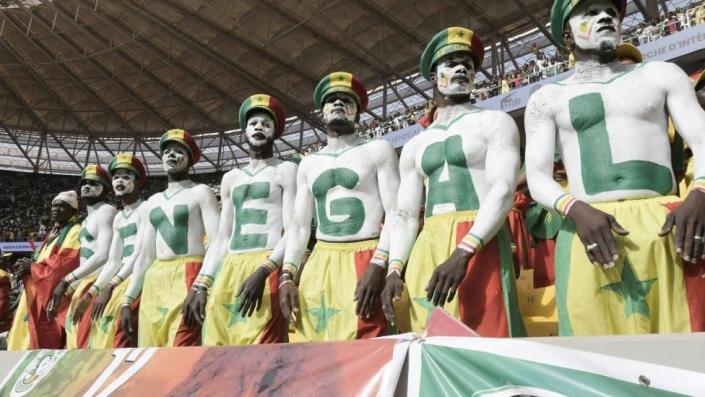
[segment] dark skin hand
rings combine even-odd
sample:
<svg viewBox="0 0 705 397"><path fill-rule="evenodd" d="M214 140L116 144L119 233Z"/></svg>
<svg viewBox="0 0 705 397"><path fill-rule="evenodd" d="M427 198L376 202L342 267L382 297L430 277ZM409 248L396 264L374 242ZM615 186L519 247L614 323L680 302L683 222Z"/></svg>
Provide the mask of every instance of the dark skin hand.
<svg viewBox="0 0 705 397"><path fill-rule="evenodd" d="M31 275L31 261L27 258L21 258L14 263L13 270L14 275L17 279L21 280L27 275Z"/></svg>
<svg viewBox="0 0 705 397"><path fill-rule="evenodd" d="M53 320L55 316L59 306L61 302L64 297L69 285L65 280L61 280L53 290L52 297L49 302L46 309L49 320Z"/></svg>
<svg viewBox="0 0 705 397"><path fill-rule="evenodd" d="M395 271L386 276L386 284L381 295L382 307L385 317L389 323L393 326L395 325L395 312L393 303L399 300L404 288L404 283L401 278Z"/></svg>
<svg viewBox="0 0 705 397"><path fill-rule="evenodd" d="M74 308L72 318L71 320L74 325L79 322L90 305L93 298L88 294L86 294L79 300L77 304Z"/></svg>
<svg viewBox="0 0 705 397"><path fill-rule="evenodd" d="M136 330L132 328L131 313L131 308L128 306L122 306L121 311L121 321L120 325L123 331L126 335L129 341L135 346L137 342Z"/></svg>
<svg viewBox="0 0 705 397"><path fill-rule="evenodd" d="M240 287L236 296L241 299L237 309L243 316L251 317L254 312L260 310L265 285L270 272L263 267L259 267L256 271L251 274Z"/></svg>
<svg viewBox="0 0 705 397"><path fill-rule="evenodd" d="M280 285L280 305L285 321L292 325L296 326L297 316L300 310L299 305L298 290L295 284L287 282Z"/></svg>
<svg viewBox="0 0 705 397"><path fill-rule="evenodd" d="M675 225L676 230L675 235L676 253L685 261L692 262L696 262L698 258L705 258L705 245L702 238L705 234L705 192L698 190L692 190L680 206L668 214L665 222L659 234L661 237L668 235ZM696 236L701 238L696 239Z"/></svg>
<svg viewBox="0 0 705 397"><path fill-rule="evenodd" d="M96 322L102 317L104 310L112 296L114 285L110 284L104 288L96 298L91 312L91 321Z"/></svg>
<svg viewBox="0 0 705 397"><path fill-rule="evenodd" d="M359 282L357 283L354 298L356 302L356 315L363 318L367 319L374 315L379 307L380 294L383 288L384 282L384 268L373 263L369 263Z"/></svg>
<svg viewBox="0 0 705 397"><path fill-rule="evenodd" d="M464 278L466 274L468 263L474 254L458 248L457 247L446 261L436 268L426 288L427 296L427 300L431 301L435 306L443 306L446 302L450 302L454 297L458 287Z"/></svg>
<svg viewBox="0 0 705 397"><path fill-rule="evenodd" d="M616 220L613 216L596 209L585 202L580 201L576 201L571 208L567 216L571 218L574 222L576 227L576 232L584 245L588 256L591 261L600 265L606 268L610 268L614 266L616 261L619 257L619 252L612 232L624 237L629 234Z"/></svg>
<svg viewBox="0 0 705 397"><path fill-rule="evenodd" d="M205 309L207 301L207 292L205 289L197 287L192 287L189 291L182 307L182 312L185 324L189 327L194 327L197 323L202 325L205 317Z"/></svg>

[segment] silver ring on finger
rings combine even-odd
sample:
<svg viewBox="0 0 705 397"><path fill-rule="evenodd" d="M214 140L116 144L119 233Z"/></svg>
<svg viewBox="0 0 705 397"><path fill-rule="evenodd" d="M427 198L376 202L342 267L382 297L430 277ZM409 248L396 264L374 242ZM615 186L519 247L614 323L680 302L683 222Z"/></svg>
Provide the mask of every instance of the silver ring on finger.
<svg viewBox="0 0 705 397"><path fill-rule="evenodd" d="M596 243L591 243L586 246L586 250L590 252L596 249L599 245Z"/></svg>

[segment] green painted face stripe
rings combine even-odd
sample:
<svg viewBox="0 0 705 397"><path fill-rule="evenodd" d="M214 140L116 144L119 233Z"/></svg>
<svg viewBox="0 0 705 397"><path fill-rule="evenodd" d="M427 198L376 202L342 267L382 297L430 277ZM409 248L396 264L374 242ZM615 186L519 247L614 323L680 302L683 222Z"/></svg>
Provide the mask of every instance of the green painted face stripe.
<svg viewBox="0 0 705 397"><path fill-rule="evenodd" d="M502 291L507 321L510 334L511 337L519 337L527 335L525 327L518 303L518 297L516 287L516 280L511 251L511 239L507 224L505 224L498 232L496 236L499 251Z"/></svg>
<svg viewBox="0 0 705 397"><path fill-rule="evenodd" d="M243 208L246 201L251 200L268 198L270 194L270 182L259 182L255 183L238 186L232 190L231 199L235 210L233 234L231 240L230 249L235 251L240 250L266 247L269 236L265 233L252 233L246 234L242 233L243 226L248 224L265 225L267 221L268 211L261 209Z"/></svg>
<svg viewBox="0 0 705 397"><path fill-rule="evenodd" d="M351 190L355 188L359 181L359 175L352 170L345 168L327 169L317 177L312 186L312 193L315 199L316 205L316 219L319 230L326 235L335 236L349 236L358 233L362 228L366 217L364 205L360 199L353 197L347 197L334 199L329 202L331 216L348 216L345 220L337 222L330 219L326 212L327 195L330 190L338 186Z"/></svg>
<svg viewBox="0 0 705 397"><path fill-rule="evenodd" d="M673 180L671 171L668 167L648 161L640 160L635 160L613 163L609 134L606 126L604 102L600 93L589 93L569 99L569 109L572 127L577 131L581 161L581 173L585 192L590 195L619 190L651 190L666 196L673 190Z"/></svg>
<svg viewBox="0 0 705 397"><path fill-rule="evenodd" d="M572 244L575 237L575 226L573 221L569 218L565 218L557 237L555 248L555 278L556 300L558 312L559 328L559 335L564 336L570 336L574 335L571 320L569 315L567 299L568 294L571 265ZM577 265L584 265L583 262Z"/></svg>
<svg viewBox="0 0 705 397"><path fill-rule="evenodd" d="M333 157L337 157L353 149L366 144L373 141L373 140L366 139L365 141L356 145L346 149L338 153L325 153L317 152L311 154L313 155L317 155Z"/></svg>
<svg viewBox="0 0 705 397"><path fill-rule="evenodd" d="M493 391L515 387L531 387L569 396L600 396L645 395L657 397L666 396L680 396L677 393L629 382L603 375L584 371L483 352L429 344L423 344L421 357L422 363L419 395L480 396Z"/></svg>

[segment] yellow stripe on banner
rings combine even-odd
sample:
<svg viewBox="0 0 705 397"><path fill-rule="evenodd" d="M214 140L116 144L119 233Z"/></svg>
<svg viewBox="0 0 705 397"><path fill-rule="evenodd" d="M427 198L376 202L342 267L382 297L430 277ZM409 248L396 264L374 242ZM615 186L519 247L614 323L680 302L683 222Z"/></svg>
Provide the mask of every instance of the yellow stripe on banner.
<svg viewBox="0 0 705 397"><path fill-rule="evenodd" d="M270 102L270 96L268 95L260 94L258 95L253 95L251 99L251 103L252 107L257 107L261 106L268 107Z"/></svg>
<svg viewBox="0 0 705 397"><path fill-rule="evenodd" d="M464 44L471 47L472 36L473 38L473 32L469 29L458 27L448 28L448 44Z"/></svg>
<svg viewBox="0 0 705 397"><path fill-rule="evenodd" d="M330 86L331 88L336 87L352 87L352 74L345 72L335 72L331 73L330 80L331 78Z"/></svg>

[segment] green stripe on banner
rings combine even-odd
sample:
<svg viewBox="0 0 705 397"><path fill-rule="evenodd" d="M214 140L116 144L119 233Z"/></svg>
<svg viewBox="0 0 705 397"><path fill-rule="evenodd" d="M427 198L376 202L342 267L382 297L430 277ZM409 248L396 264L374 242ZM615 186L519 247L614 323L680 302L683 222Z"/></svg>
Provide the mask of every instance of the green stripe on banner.
<svg viewBox="0 0 705 397"><path fill-rule="evenodd" d="M573 241L576 236L575 231L575 223L569 218L565 218L557 237L555 248L555 266L554 264L555 274L556 300L558 312L559 328L559 335L564 336L573 336L573 331L567 307L568 283L571 267L571 254Z"/></svg>
<svg viewBox="0 0 705 397"><path fill-rule="evenodd" d="M423 344L421 356L421 375L419 396L486 396L501 391L509 395L508 391L515 390L517 395L553 396L558 392L568 396L623 396L627 395L656 397L665 396L680 396L680 394L632 383L602 375L583 371L482 352L429 344Z"/></svg>
<svg viewBox="0 0 705 397"><path fill-rule="evenodd" d="M507 223L496 234L500 259L502 291L510 336L515 337L526 336L526 331L519 307L516 286L516 281L511 250L511 239Z"/></svg>

